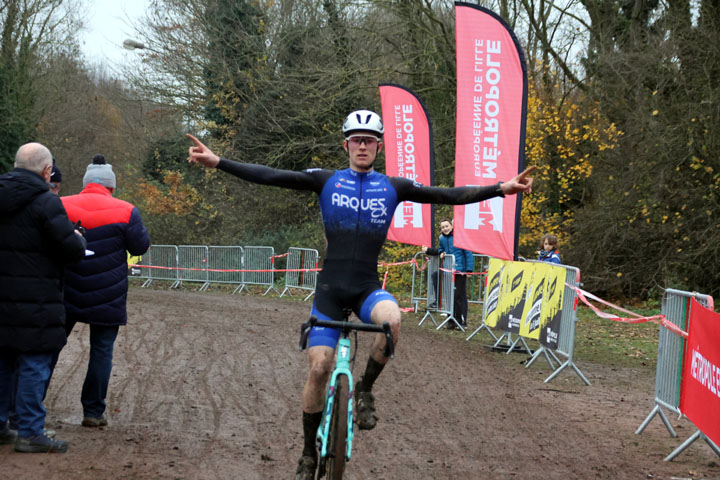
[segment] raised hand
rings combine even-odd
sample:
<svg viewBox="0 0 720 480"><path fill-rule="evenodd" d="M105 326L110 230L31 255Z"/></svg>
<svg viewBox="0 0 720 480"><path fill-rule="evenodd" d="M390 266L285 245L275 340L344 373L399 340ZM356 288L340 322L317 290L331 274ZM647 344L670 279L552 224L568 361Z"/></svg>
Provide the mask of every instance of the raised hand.
<svg viewBox="0 0 720 480"><path fill-rule="evenodd" d="M189 148L189 152L188 163L199 163L207 167L216 168L221 158L191 134L186 134L186 137L193 141L194 145Z"/></svg>
<svg viewBox="0 0 720 480"><path fill-rule="evenodd" d="M531 166L512 179L501 184L501 189L505 195L510 195L520 193L531 193L532 189L533 178L528 176L538 168L537 166Z"/></svg>

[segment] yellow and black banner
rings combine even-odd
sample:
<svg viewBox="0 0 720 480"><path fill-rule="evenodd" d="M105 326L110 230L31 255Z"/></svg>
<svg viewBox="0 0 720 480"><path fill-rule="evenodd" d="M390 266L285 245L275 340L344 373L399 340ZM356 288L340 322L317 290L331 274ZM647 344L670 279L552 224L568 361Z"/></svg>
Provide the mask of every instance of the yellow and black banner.
<svg viewBox="0 0 720 480"><path fill-rule="evenodd" d="M551 267L547 264L533 263L526 266L526 275L527 279L525 293L526 293L525 306L522 316L519 332L521 336L537 340L539 336L540 322L541 312L545 290L545 282L548 271Z"/></svg>
<svg viewBox="0 0 720 480"><path fill-rule="evenodd" d="M552 349L557 349L562 309L566 270L562 267L547 263L505 261L491 257L488 270L485 305L485 322L487 326L540 341L545 346Z"/></svg>
<svg viewBox="0 0 720 480"><path fill-rule="evenodd" d="M490 327L495 328L498 320L498 301L500 296L501 282L506 261L491 257L489 260L487 279L485 303L485 324Z"/></svg>
<svg viewBox="0 0 720 480"><path fill-rule="evenodd" d="M506 261L501 285L498 311L499 309L499 316L497 324L497 328L512 333L519 333L521 320L524 309L528 275L525 263L521 262Z"/></svg>
<svg viewBox="0 0 720 480"><path fill-rule="evenodd" d="M541 345L553 350L557 349L558 345L564 298L565 286L567 270L565 268L548 264L549 270L545 278L545 290L540 317L540 334L538 339Z"/></svg>

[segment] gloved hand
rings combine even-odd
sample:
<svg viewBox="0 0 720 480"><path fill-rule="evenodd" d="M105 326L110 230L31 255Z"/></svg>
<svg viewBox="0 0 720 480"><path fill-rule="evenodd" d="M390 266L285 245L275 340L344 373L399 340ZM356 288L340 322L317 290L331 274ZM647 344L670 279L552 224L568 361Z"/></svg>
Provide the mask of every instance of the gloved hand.
<svg viewBox="0 0 720 480"><path fill-rule="evenodd" d="M86 232L86 230L85 228L81 226L81 220L78 220L75 224L74 226L77 231L82 235L85 236Z"/></svg>

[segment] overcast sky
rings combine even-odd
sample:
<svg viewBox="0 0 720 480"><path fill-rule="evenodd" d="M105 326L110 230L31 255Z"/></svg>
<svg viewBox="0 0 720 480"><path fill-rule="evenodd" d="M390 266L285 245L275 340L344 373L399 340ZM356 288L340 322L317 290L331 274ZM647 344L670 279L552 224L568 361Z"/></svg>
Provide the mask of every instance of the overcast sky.
<svg viewBox="0 0 720 480"><path fill-rule="evenodd" d="M128 38L134 38L132 24L144 16L151 0L86 0L85 20L86 28L81 35L81 47L87 58L92 63L122 63L127 56L138 54L122 48L123 41Z"/></svg>

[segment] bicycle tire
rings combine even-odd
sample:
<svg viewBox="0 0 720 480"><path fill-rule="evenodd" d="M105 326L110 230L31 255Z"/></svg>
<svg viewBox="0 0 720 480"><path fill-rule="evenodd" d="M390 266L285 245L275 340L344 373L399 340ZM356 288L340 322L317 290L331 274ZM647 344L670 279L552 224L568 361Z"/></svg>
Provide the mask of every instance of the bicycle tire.
<svg viewBox="0 0 720 480"><path fill-rule="evenodd" d="M348 379L345 375L340 375L337 379L330 431L330 441L327 468L327 478L330 480L341 480L344 473L346 461L348 399L348 394L349 390Z"/></svg>

